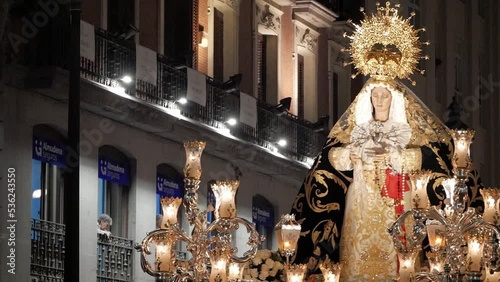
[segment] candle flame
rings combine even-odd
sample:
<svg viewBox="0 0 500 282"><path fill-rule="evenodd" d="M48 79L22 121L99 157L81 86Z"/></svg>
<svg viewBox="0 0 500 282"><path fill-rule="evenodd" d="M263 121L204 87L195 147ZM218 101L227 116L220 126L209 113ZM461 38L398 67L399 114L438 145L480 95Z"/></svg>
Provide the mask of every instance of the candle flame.
<svg viewBox="0 0 500 282"><path fill-rule="evenodd" d="M217 261L214 267L215 268L219 270L225 269L226 261L223 259L221 259Z"/></svg>
<svg viewBox="0 0 500 282"><path fill-rule="evenodd" d="M173 205L171 204L166 207L166 215L168 216L172 216L176 215L177 211L177 208Z"/></svg>
<svg viewBox="0 0 500 282"><path fill-rule="evenodd" d="M443 241L441 237L437 236L435 242L435 244L441 246L441 245Z"/></svg>
<svg viewBox="0 0 500 282"><path fill-rule="evenodd" d="M481 244L478 240L474 239L468 244L471 244L471 251L475 252L473 253L477 253L479 252L481 248Z"/></svg>
<svg viewBox="0 0 500 282"><path fill-rule="evenodd" d="M411 259L407 259L406 261L405 259L403 263L405 268L408 268L412 266L412 261Z"/></svg>
<svg viewBox="0 0 500 282"><path fill-rule="evenodd" d="M231 263L229 267L229 275L230 279L232 277L236 279L237 278L238 278L240 272L240 268L238 264L236 263Z"/></svg>
<svg viewBox="0 0 500 282"><path fill-rule="evenodd" d="M337 280L336 274L330 272L328 275L327 281L330 282L336 282Z"/></svg>
<svg viewBox="0 0 500 282"><path fill-rule="evenodd" d="M291 277L291 282L301 282L303 277L303 275L301 274L292 274Z"/></svg>

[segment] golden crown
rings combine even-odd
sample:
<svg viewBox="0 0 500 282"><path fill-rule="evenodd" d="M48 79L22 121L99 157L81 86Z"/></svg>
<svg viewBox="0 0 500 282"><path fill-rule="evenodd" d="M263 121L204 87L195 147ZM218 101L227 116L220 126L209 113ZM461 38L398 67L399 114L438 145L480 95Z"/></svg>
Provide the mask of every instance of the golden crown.
<svg viewBox="0 0 500 282"><path fill-rule="evenodd" d="M410 23L411 18L415 16L415 13L411 13L410 17L404 19L397 13L401 5L397 4L392 7L389 1L384 7L377 3L377 13L370 16L366 15L363 8L359 10L364 14L364 18L359 25L352 23L355 27L354 33L350 36L344 35L344 37L350 38L350 48L344 51L350 52L352 61L343 65L355 64L354 65L358 72L352 76L353 78L360 74L369 75L375 79L384 80L397 78L404 79L409 79L414 86L416 84L409 77L415 70L423 74L425 70L420 70L416 67L420 59L428 59L428 56L421 56L421 47L422 43L419 40L418 33L426 30L423 28L416 30ZM429 42L424 42L425 45L429 45Z"/></svg>

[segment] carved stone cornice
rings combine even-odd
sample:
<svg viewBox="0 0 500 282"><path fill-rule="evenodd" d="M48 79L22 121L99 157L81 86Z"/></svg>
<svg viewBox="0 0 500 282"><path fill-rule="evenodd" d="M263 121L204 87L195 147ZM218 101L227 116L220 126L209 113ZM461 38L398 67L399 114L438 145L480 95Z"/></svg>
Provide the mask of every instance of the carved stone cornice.
<svg viewBox="0 0 500 282"><path fill-rule="evenodd" d="M307 48L307 49L315 54L317 54L317 46L319 34L318 32L310 28L304 24L298 21L295 21L295 41L297 45L297 46L301 46Z"/></svg>
<svg viewBox="0 0 500 282"><path fill-rule="evenodd" d="M227 6L233 10L236 11L239 9L240 0L216 0L217 2L225 4Z"/></svg>
<svg viewBox="0 0 500 282"><path fill-rule="evenodd" d="M322 5L315 1L309 0L297 0L295 4L292 9L293 13L293 19L302 21L305 25L311 25L316 28L327 28L331 27L336 18L339 16Z"/></svg>
<svg viewBox="0 0 500 282"><path fill-rule="evenodd" d="M256 3L256 17L259 33L263 34L274 35L279 35L281 27L281 17L283 12L275 7L267 1L262 0L258 0Z"/></svg>
<svg viewBox="0 0 500 282"><path fill-rule="evenodd" d="M345 48L349 47L350 42L349 38L345 37L344 36L344 32L345 33L351 36L354 31L355 30L353 25L348 23L345 21L337 21L333 23L332 28L329 29L329 32L328 37L330 41L333 41L341 45Z"/></svg>
<svg viewBox="0 0 500 282"><path fill-rule="evenodd" d="M343 63L346 62L350 61L350 56L348 52L343 52L342 49L346 47L342 45L335 41L331 40L329 40L329 48L330 56L329 54L330 61L330 65L337 65L341 67L343 67Z"/></svg>
<svg viewBox="0 0 500 282"><path fill-rule="evenodd" d="M296 1L294 0L273 0L273 2L280 6L289 6L294 5Z"/></svg>

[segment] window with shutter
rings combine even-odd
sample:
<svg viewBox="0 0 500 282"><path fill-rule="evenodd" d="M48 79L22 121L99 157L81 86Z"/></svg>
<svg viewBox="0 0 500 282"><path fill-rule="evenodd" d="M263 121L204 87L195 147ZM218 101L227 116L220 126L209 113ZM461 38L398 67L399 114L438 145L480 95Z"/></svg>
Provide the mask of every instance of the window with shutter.
<svg viewBox="0 0 500 282"><path fill-rule="evenodd" d="M214 70L213 74L215 79L222 81L224 80L224 14L220 11L218 9L214 9Z"/></svg>
<svg viewBox="0 0 500 282"><path fill-rule="evenodd" d="M135 12L134 10L135 6L134 0L108 0L108 20L107 27L110 32L121 34L128 29L129 25L134 25L135 21Z"/></svg>
<svg viewBox="0 0 500 282"><path fill-rule="evenodd" d="M305 79L304 66L304 58L302 55L298 55L298 115L300 118L304 118L305 108L305 84L304 77Z"/></svg>
<svg viewBox="0 0 500 282"><path fill-rule="evenodd" d="M165 7L164 11L165 15L164 26L164 54L169 58L179 63L191 66L192 62L193 38L195 37L193 34L193 11L194 7L191 0L185 0L181 1L175 0L165 0ZM198 29L198 25L196 25L196 29Z"/></svg>
<svg viewBox="0 0 500 282"><path fill-rule="evenodd" d="M267 71L266 62L266 36L260 34L258 35L257 50L257 69L258 75L257 73L258 93L258 99L266 102L266 69Z"/></svg>

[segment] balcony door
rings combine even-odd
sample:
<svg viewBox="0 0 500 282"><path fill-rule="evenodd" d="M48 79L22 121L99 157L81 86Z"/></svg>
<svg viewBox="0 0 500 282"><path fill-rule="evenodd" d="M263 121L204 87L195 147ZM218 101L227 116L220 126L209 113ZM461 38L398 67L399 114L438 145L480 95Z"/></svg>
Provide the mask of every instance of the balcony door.
<svg viewBox="0 0 500 282"><path fill-rule="evenodd" d="M193 12L193 0L165 0L164 47L164 55L174 61L188 66L192 66L193 52L193 28L192 24ZM195 29L199 29L197 25Z"/></svg>

